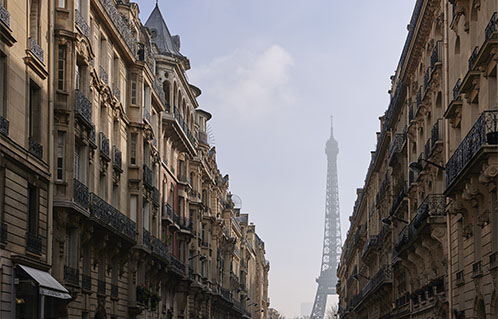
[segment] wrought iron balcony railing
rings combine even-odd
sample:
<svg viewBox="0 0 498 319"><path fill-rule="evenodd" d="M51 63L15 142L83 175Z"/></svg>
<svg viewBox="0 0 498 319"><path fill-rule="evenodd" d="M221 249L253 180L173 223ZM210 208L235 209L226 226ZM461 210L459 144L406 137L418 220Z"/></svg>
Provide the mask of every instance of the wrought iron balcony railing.
<svg viewBox="0 0 498 319"><path fill-rule="evenodd" d="M90 211L93 217L97 220L117 233L117 234L122 235L131 240L136 242L136 223L123 214L118 210L109 204L94 193L90 193Z"/></svg>
<svg viewBox="0 0 498 319"><path fill-rule="evenodd" d="M113 149L113 167L120 172L122 172L122 152L114 145L112 149Z"/></svg>
<svg viewBox="0 0 498 319"><path fill-rule="evenodd" d="M487 40L491 38L493 34L493 33L497 31L497 12L494 12L490 20L485 29L485 39Z"/></svg>
<svg viewBox="0 0 498 319"><path fill-rule="evenodd" d="M29 152L39 159L41 160L43 157L43 146L32 137L29 137L29 141L28 139L29 145Z"/></svg>
<svg viewBox="0 0 498 319"><path fill-rule="evenodd" d="M124 40L126 44L133 54L136 54L136 44L135 39L132 35L131 27L125 18L119 13L113 0L100 0L101 3L108 15L109 15L110 19L120 34L122 39Z"/></svg>
<svg viewBox="0 0 498 319"><path fill-rule="evenodd" d="M79 271L78 269L67 266L64 266L64 280L67 284L75 286L79 286Z"/></svg>
<svg viewBox="0 0 498 319"><path fill-rule="evenodd" d="M109 84L109 80L107 71L103 68L105 67L100 66L99 71L99 75L101 80L107 85Z"/></svg>
<svg viewBox="0 0 498 319"><path fill-rule="evenodd" d="M88 209L89 205L89 191L88 187L77 179L74 179L73 198L75 203L85 209Z"/></svg>
<svg viewBox="0 0 498 319"><path fill-rule="evenodd" d="M10 135L9 134L9 122L5 117L1 116L0 117L0 133L6 136Z"/></svg>
<svg viewBox="0 0 498 319"><path fill-rule="evenodd" d="M110 145L109 140L102 131L99 133L100 145L100 154L105 160L109 161L110 159Z"/></svg>
<svg viewBox="0 0 498 319"><path fill-rule="evenodd" d="M9 28L10 28L10 14L6 8L2 5L0 5L0 21L4 24Z"/></svg>
<svg viewBox="0 0 498 319"><path fill-rule="evenodd" d="M8 225L6 223L2 222L0 224L0 243L7 243L8 237L7 239L8 233Z"/></svg>
<svg viewBox="0 0 498 319"><path fill-rule="evenodd" d="M149 249L151 249L151 236L149 231L144 228L143 229L143 245Z"/></svg>
<svg viewBox="0 0 498 319"><path fill-rule="evenodd" d="M90 130L88 138L89 139L89 143L92 148L97 148L96 136L96 132L95 125L92 124L91 130Z"/></svg>
<svg viewBox="0 0 498 319"><path fill-rule="evenodd" d="M434 47L433 51L431 55L431 68L434 69L437 63L443 62L442 61L442 44L441 46L442 41L437 41Z"/></svg>
<svg viewBox="0 0 498 319"><path fill-rule="evenodd" d="M223 298L229 301L232 301L232 293L230 292L231 291L222 287L220 287L220 292Z"/></svg>
<svg viewBox="0 0 498 319"><path fill-rule="evenodd" d="M98 283L97 288L97 293L100 295L106 295L106 282L103 280L98 280L97 283Z"/></svg>
<svg viewBox="0 0 498 319"><path fill-rule="evenodd" d="M92 104L90 100L79 90L75 90L75 115L79 116L82 119L89 125L91 125L92 121L91 119L92 115Z"/></svg>
<svg viewBox="0 0 498 319"><path fill-rule="evenodd" d="M364 287L362 290L362 295L365 296L372 292L375 292L378 287L384 283L389 284L387 283L392 283L392 272L391 265L385 265L381 267L381 268L368 282Z"/></svg>
<svg viewBox="0 0 498 319"><path fill-rule="evenodd" d="M472 269L473 267L472 274L472 278L477 277L482 275L482 261L478 261L474 263Z"/></svg>
<svg viewBox="0 0 498 319"><path fill-rule="evenodd" d="M75 16L76 24L84 36L85 35L90 41L91 37L91 31L89 26L81 14L81 12L80 11L76 9L75 12Z"/></svg>
<svg viewBox="0 0 498 319"><path fill-rule="evenodd" d="M159 190L155 187L153 187L152 190L152 196L153 204L157 207L161 206L160 205L160 195Z"/></svg>
<svg viewBox="0 0 498 319"><path fill-rule="evenodd" d="M391 145L389 151L389 160L391 161L394 157L394 155L401 152L403 147L404 140L403 138L403 134L395 134Z"/></svg>
<svg viewBox="0 0 498 319"><path fill-rule="evenodd" d="M485 145L498 145L498 111L495 110L491 111L485 111L480 115L467 135L462 141L449 160L446 165L446 188L448 189L463 170L481 149Z"/></svg>
<svg viewBox="0 0 498 319"><path fill-rule="evenodd" d="M446 212L446 197L443 195L435 194L427 195L427 196L419 207L415 216L410 223L411 224L406 225L400 233L397 241L394 247L396 251L400 251L414 241L418 237L419 231L429 217L440 216L445 216Z"/></svg>
<svg viewBox="0 0 498 319"><path fill-rule="evenodd" d="M470 58L469 56L468 65L468 70L471 71L474 69L475 64L479 50L479 47L476 46L472 52Z"/></svg>
<svg viewBox="0 0 498 319"><path fill-rule="evenodd" d="M32 54L42 63L44 63L44 51L38 43L33 38L29 38L29 42L30 46L29 49Z"/></svg>
<svg viewBox="0 0 498 319"><path fill-rule="evenodd" d="M404 181L394 201L389 213L392 217L406 196L406 181Z"/></svg>
<svg viewBox="0 0 498 319"><path fill-rule="evenodd" d="M187 136L188 139L192 145L195 145L195 139L183 117L176 106L173 106L173 114L175 118L184 132Z"/></svg>
<svg viewBox="0 0 498 319"><path fill-rule="evenodd" d="M151 189L153 188L152 174L152 170L145 164L143 166L143 180L144 186L145 186Z"/></svg>
<svg viewBox="0 0 498 319"><path fill-rule="evenodd" d="M456 99L460 96L459 95L461 84L461 79L459 78L456 82L453 88L453 100L458 100Z"/></svg>
<svg viewBox="0 0 498 319"><path fill-rule="evenodd" d="M86 291L91 291L92 287L91 282L91 276L89 275L82 274L82 278L81 281L82 285L82 289Z"/></svg>
<svg viewBox="0 0 498 319"><path fill-rule="evenodd" d="M42 238L39 236L30 232L27 232L26 237L26 246L27 250L35 254L40 255L41 255L42 251Z"/></svg>
<svg viewBox="0 0 498 319"><path fill-rule="evenodd" d="M152 237L151 242L152 252L164 260L168 260L169 258L168 248L165 243L164 243L159 239L155 237Z"/></svg>
<svg viewBox="0 0 498 319"><path fill-rule="evenodd" d="M176 257L173 255L171 255L171 259L170 264L173 269L182 274L185 274L185 264Z"/></svg>

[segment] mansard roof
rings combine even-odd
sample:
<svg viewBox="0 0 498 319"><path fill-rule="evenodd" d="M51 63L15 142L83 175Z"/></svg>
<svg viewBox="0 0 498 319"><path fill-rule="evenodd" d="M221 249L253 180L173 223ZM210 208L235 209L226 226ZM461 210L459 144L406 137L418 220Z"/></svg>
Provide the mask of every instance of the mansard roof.
<svg viewBox="0 0 498 319"><path fill-rule="evenodd" d="M173 36L171 35L163 17L157 4L145 24L145 26L150 29L152 41L158 48L160 54L176 56L177 57L185 58L180 52L180 37L177 35Z"/></svg>

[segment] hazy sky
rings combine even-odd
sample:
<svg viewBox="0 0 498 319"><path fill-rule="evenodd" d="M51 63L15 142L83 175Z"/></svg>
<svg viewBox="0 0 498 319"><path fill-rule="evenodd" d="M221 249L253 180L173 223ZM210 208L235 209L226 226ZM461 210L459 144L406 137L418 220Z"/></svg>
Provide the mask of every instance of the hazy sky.
<svg viewBox="0 0 498 319"><path fill-rule="evenodd" d="M334 134L339 143L339 186L343 239L347 231L357 188L362 187L379 126L378 118L388 106L389 77L394 73L407 33L407 28L415 0L351 1L317 0L300 1L296 0L194 0L174 1L160 0L159 4L171 33L181 35L181 52L189 58L192 68L187 74L191 82L204 92L199 98L200 106L214 115L210 125L214 134L218 164L223 174L230 174L230 190L242 198L243 211L248 212L266 246L267 257L270 261L270 305L289 317L300 315L301 302L313 302L317 286L315 280L319 275L324 223L326 168L325 144L330 134L330 116L334 115ZM155 4L152 0L138 0L144 24Z"/></svg>

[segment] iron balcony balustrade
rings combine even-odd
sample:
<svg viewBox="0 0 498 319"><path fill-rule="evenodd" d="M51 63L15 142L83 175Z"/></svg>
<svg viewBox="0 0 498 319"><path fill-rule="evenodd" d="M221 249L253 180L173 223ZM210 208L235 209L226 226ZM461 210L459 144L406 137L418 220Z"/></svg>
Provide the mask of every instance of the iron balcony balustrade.
<svg viewBox="0 0 498 319"><path fill-rule="evenodd" d="M397 157L397 154L401 153L403 148L404 142L405 142L404 135L399 133L394 135L389 151L389 163L391 166L396 159Z"/></svg>
<svg viewBox="0 0 498 319"><path fill-rule="evenodd" d="M103 296L107 295L106 294L106 284L105 280L100 280L100 278L97 282L97 294Z"/></svg>
<svg viewBox="0 0 498 319"><path fill-rule="evenodd" d="M184 146L185 151L189 151L195 155L196 140L183 117L178 110L177 106L172 106L172 112L163 112L162 119L165 126L165 132L170 134L170 136L174 139L173 142L179 143Z"/></svg>
<svg viewBox="0 0 498 319"><path fill-rule="evenodd" d="M144 245L147 249L151 250L151 236L149 231L144 228L143 227L143 232L142 239L143 247Z"/></svg>
<svg viewBox="0 0 498 319"><path fill-rule="evenodd" d="M485 29L485 39L486 41L492 38L493 34L497 31L497 14L495 11L492 16Z"/></svg>
<svg viewBox="0 0 498 319"><path fill-rule="evenodd" d="M75 268L65 265L64 268L64 282L70 285L75 286L79 286L79 270Z"/></svg>
<svg viewBox="0 0 498 319"><path fill-rule="evenodd" d="M106 162L110 161L110 145L109 140L102 131L101 133L100 131L99 136L100 155Z"/></svg>
<svg viewBox="0 0 498 319"><path fill-rule="evenodd" d="M0 3L0 20L6 27L10 29L10 14L8 10L2 5Z"/></svg>
<svg viewBox="0 0 498 319"><path fill-rule="evenodd" d="M421 231L427 223L427 219L430 217L438 217L446 215L445 208L446 210L446 199L445 195L435 194L427 195L427 196L419 207L415 216L410 223L403 228L398 237L398 239L394 246L397 253L401 252L411 245L418 238Z"/></svg>
<svg viewBox="0 0 498 319"><path fill-rule="evenodd" d="M479 53L479 48L477 45L472 52L468 60L468 71L471 72L474 68L478 53Z"/></svg>
<svg viewBox="0 0 498 319"><path fill-rule="evenodd" d="M454 101L458 99L460 95L461 81L460 77L456 82L452 90L453 94L452 96Z"/></svg>
<svg viewBox="0 0 498 319"><path fill-rule="evenodd" d="M127 47L129 48L133 55L135 55L137 50L137 45L135 39L132 35L131 27L125 18L119 13L113 0L99 0L104 9L107 13L111 21L120 35L121 35L120 39L124 41Z"/></svg>
<svg viewBox="0 0 498 319"><path fill-rule="evenodd" d="M162 217L163 221L168 221L172 223L173 221L173 210L170 204L169 203L165 203L163 204Z"/></svg>
<svg viewBox="0 0 498 319"><path fill-rule="evenodd" d="M1 222L0 225L0 243L6 244L8 239L7 237L8 233L8 226L5 222Z"/></svg>
<svg viewBox="0 0 498 319"><path fill-rule="evenodd" d="M169 251L167 245L159 239L153 236L152 237L150 242L151 246L153 255L155 255L164 262L170 261L169 260Z"/></svg>
<svg viewBox="0 0 498 319"><path fill-rule="evenodd" d="M489 269L491 270L497 267L498 267L498 251L494 252L495 253L490 254L489 259Z"/></svg>
<svg viewBox="0 0 498 319"><path fill-rule="evenodd" d="M91 292L92 288L91 281L91 276L86 274L82 274L81 284L81 288L84 290L82 291Z"/></svg>
<svg viewBox="0 0 498 319"><path fill-rule="evenodd" d="M10 124L8 120L5 117L1 116L0 117L0 133L6 136L10 135L9 134L9 128Z"/></svg>
<svg viewBox="0 0 498 319"><path fill-rule="evenodd" d="M438 66L442 64L442 41L437 41L433 49L431 56L431 62L430 66L433 71Z"/></svg>
<svg viewBox="0 0 498 319"><path fill-rule="evenodd" d="M89 26L83 17L80 11L76 9L75 12L75 17L76 25L79 29L83 35L87 37L87 39L91 40L91 31Z"/></svg>
<svg viewBox="0 0 498 319"><path fill-rule="evenodd" d="M117 146L114 145L112 148L113 158L113 168L120 173L124 172L123 171L122 166L122 153Z"/></svg>
<svg viewBox="0 0 498 319"><path fill-rule="evenodd" d="M36 40L30 37L29 40L29 51L42 63L44 63L44 51L41 47Z"/></svg>
<svg viewBox="0 0 498 319"><path fill-rule="evenodd" d="M482 261L478 260L480 261L475 262L472 267L472 278L474 278L482 276L483 272L482 267Z"/></svg>
<svg viewBox="0 0 498 319"><path fill-rule="evenodd" d="M95 125L92 124L91 130L90 130L88 138L90 147L93 147L91 148L95 149L97 148L96 135L96 130Z"/></svg>
<svg viewBox="0 0 498 319"><path fill-rule="evenodd" d="M407 189L406 188L406 181L403 181L398 193L393 203L389 212L390 217L391 216L394 216L406 196Z"/></svg>
<svg viewBox="0 0 498 319"><path fill-rule="evenodd" d="M77 179L74 179L73 184L73 199L75 203L86 210L89 206L89 191L88 187Z"/></svg>
<svg viewBox="0 0 498 319"><path fill-rule="evenodd" d="M230 302L232 302L232 293L230 292L231 291L222 287L220 287L220 293L222 297L226 300Z"/></svg>
<svg viewBox="0 0 498 319"><path fill-rule="evenodd" d="M159 190L155 187L153 187L152 190L152 201L154 206L159 207L160 205L160 195Z"/></svg>
<svg viewBox="0 0 498 319"><path fill-rule="evenodd" d="M91 119L92 115L92 104L90 100L79 90L75 90L75 116L82 120L83 120L83 122L86 126L91 127L93 123Z"/></svg>
<svg viewBox="0 0 498 319"><path fill-rule="evenodd" d="M105 201L95 194L90 192L90 210L92 218L93 218L105 227L111 230L120 236L122 236L131 241L136 243L136 232L137 230L136 223Z"/></svg>
<svg viewBox="0 0 498 319"><path fill-rule="evenodd" d="M494 155L498 150L498 111L495 110L491 111L484 111L479 117L453 154L445 166L446 180L446 193L451 192L452 188L464 171L470 169L472 165L471 164L485 148L490 150Z"/></svg>
<svg viewBox="0 0 498 319"><path fill-rule="evenodd" d="M154 187L152 179L152 171L145 163L143 166L143 180L144 186L145 186L150 189L151 189Z"/></svg>
<svg viewBox="0 0 498 319"><path fill-rule="evenodd" d="M42 238L36 234L30 233L32 232L27 232L26 235L26 248L28 251L33 253L37 255L41 255L42 253Z"/></svg>
<svg viewBox="0 0 498 319"><path fill-rule="evenodd" d="M37 158L41 160L43 159L43 146L33 137L29 137L28 141L29 147L29 152Z"/></svg>
<svg viewBox="0 0 498 319"><path fill-rule="evenodd" d="M171 254L170 259L170 265L172 270L183 276L184 275L186 274L185 264L175 256Z"/></svg>

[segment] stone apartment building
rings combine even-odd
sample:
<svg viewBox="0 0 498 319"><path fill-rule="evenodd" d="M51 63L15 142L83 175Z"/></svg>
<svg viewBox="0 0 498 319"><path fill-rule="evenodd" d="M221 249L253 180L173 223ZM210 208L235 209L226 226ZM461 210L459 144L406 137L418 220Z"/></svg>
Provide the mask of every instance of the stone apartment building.
<svg viewBox="0 0 498 319"><path fill-rule="evenodd" d="M395 75L391 78L390 103L386 112L380 119L380 131L377 135L377 147L373 152L363 188L357 190L357 197L350 220L350 228L344 246L338 271L339 282L336 288L340 296L340 318L498 318L498 203L497 192L498 170L498 111L497 90L498 33L497 18L498 3L494 0L417 0L409 26L408 34Z"/></svg>
<svg viewBox="0 0 498 319"><path fill-rule="evenodd" d="M1 0L0 8L0 318L268 318L268 280L269 264L265 257L265 248L247 214L242 214L231 198L228 175L223 176L217 165L215 148L209 145L207 126L211 114L199 108L197 100L202 91L188 82L189 59L180 53L180 38L171 35L157 5L144 25L139 19L138 4L117 0L81 0L25 1Z"/></svg>

